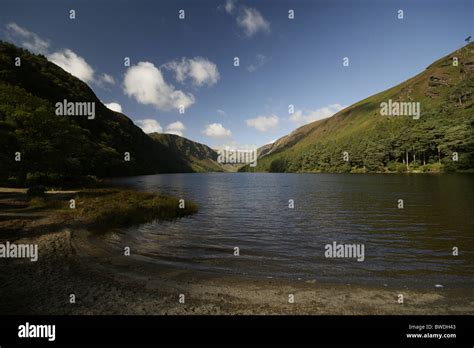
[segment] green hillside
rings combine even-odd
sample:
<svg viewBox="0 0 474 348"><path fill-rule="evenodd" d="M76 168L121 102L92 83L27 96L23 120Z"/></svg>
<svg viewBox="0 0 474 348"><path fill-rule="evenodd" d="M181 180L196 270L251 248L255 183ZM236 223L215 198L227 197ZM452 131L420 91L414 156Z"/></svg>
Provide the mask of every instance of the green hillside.
<svg viewBox="0 0 474 348"><path fill-rule="evenodd" d="M2 150L0 154L0 182L4 184L53 183L77 183L85 181L91 176L109 177L170 172L194 172L197 166L189 161L188 157L174 148L170 151L170 142L164 144L149 137L126 116L105 107L90 88L83 82L49 61L43 55L34 55L11 44L0 41L0 146ZM55 104L65 99L69 102L95 102L95 118L59 116L55 115ZM21 66L15 66L15 57L21 57ZM16 161L17 152L21 154L21 161ZM130 161L125 160L127 151L130 155Z"/></svg>
<svg viewBox="0 0 474 348"><path fill-rule="evenodd" d="M473 103L474 81L474 42L466 46L435 62L420 74L392 88L361 101L341 111L329 118L311 123L297 129L290 134L278 140L270 146L261 149L257 168L247 166L239 170L244 171L299 172L336 172L437 171L474 170L474 112ZM381 116L381 104L390 99L394 102L420 102L421 110L419 120L409 116ZM457 57L459 62L458 66L453 66L453 57ZM458 160L453 162L453 155L458 152ZM348 155L348 162L342 157L346 151Z"/></svg>

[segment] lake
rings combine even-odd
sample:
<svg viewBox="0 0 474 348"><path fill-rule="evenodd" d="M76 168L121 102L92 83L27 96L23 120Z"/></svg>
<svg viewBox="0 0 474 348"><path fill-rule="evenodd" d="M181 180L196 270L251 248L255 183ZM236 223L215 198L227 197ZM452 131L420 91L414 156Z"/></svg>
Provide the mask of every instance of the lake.
<svg viewBox="0 0 474 348"><path fill-rule="evenodd" d="M350 174L195 173L191 174L165 174L116 179L112 182L143 190L168 194L198 203L199 211L196 215L173 221L147 223L137 227L117 229L93 238L103 248L122 250L126 245L132 249L132 257L138 257L145 262L167 265L179 268L226 274L238 274L262 278L280 278L298 281L339 282L354 284L431 288L443 286L447 288L472 287L474 283L474 200L474 175L452 174L433 175L417 174ZM364 245L365 258L362 263L353 258L325 258L325 246L333 242ZM459 248L459 256L453 256L453 247ZM239 247L240 256L234 256L234 247ZM289 200L294 200L294 209L289 209ZM398 208L400 199L403 199L403 209Z"/></svg>

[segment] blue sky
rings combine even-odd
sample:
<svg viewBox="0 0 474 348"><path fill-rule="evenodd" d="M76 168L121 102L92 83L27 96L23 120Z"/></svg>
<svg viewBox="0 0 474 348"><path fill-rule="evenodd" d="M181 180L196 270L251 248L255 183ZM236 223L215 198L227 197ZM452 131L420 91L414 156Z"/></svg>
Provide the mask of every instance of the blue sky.
<svg viewBox="0 0 474 348"><path fill-rule="evenodd" d="M474 0L379 0L293 1L277 0L245 1L207 0L165 1L91 0L63 1L3 0L0 15L0 37L43 54L89 84L104 103L118 102L123 113L148 130L157 130L173 132L214 147L228 145L237 147L260 146L284 135L305 123L328 116L342 108L399 83L420 72L435 60L464 45L464 38L473 34ZM185 20L178 19L179 9L185 10ZM290 21L287 13L292 8L296 17ZM76 10L76 19L69 19L70 9ZM131 67L124 66L124 57L130 57ZM294 105L295 113L291 115L287 111L290 104ZM234 57L239 57L240 67L234 67ZM343 66L343 57L349 57L349 66ZM179 105L185 106L184 114L179 113ZM398 18L399 9L403 10L403 19Z"/></svg>

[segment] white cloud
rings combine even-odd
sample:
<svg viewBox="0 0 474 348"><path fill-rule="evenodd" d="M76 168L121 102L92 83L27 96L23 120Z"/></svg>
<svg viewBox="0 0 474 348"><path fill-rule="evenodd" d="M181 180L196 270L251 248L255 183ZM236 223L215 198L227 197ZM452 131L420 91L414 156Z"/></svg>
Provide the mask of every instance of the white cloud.
<svg viewBox="0 0 474 348"><path fill-rule="evenodd" d="M34 53L39 54L45 54L48 50L50 45L49 41L43 39L36 34L26 29L21 27L15 23L13 22L6 25L7 31L7 35L15 42L19 43L23 47L29 50Z"/></svg>
<svg viewBox="0 0 474 348"><path fill-rule="evenodd" d="M165 133L178 135L179 136L183 136L183 133L186 128L182 122L178 121L176 121L166 126Z"/></svg>
<svg viewBox="0 0 474 348"><path fill-rule="evenodd" d="M163 67L170 70L174 71L176 80L180 82L185 82L185 80L190 79L194 85L198 86L207 85L214 85L220 78L220 76L216 64L203 57L196 57L190 59L182 58L182 61L174 61L164 64Z"/></svg>
<svg viewBox="0 0 474 348"><path fill-rule="evenodd" d="M237 6L236 1L232 0L226 0L225 4L218 6L218 10L224 10L226 13L235 17L237 24L243 31L246 37L251 37L257 33L260 32L270 33L270 22L264 18L262 14L255 8L249 7L243 5Z"/></svg>
<svg viewBox="0 0 474 348"><path fill-rule="evenodd" d="M221 144L216 145L214 148L224 150L224 149L232 151L238 150L239 151L252 151L257 150L259 146L258 146L254 144L243 144L237 141L233 140L228 140Z"/></svg>
<svg viewBox="0 0 474 348"><path fill-rule="evenodd" d="M289 118L289 120L299 125L303 125L322 119L329 117L333 115L339 111L345 108L345 107L339 104L333 104L326 106L316 110L308 111L303 112L302 110L296 110Z"/></svg>
<svg viewBox="0 0 474 348"><path fill-rule="evenodd" d="M278 116L274 115L269 115L271 116L259 116L255 118L246 120L246 124L250 127L254 128L259 131L264 132L272 131L275 130L279 123L279 119Z"/></svg>
<svg viewBox="0 0 474 348"><path fill-rule="evenodd" d="M100 76L100 81L105 82L103 83L113 84L111 85L115 84L115 79L111 75L104 73Z"/></svg>
<svg viewBox="0 0 474 348"><path fill-rule="evenodd" d="M74 76L87 83L94 83L101 87L105 87L105 84L115 84L115 80L110 74L103 73L99 76L96 75L94 69L88 64L84 58L78 55L73 51L69 49L64 49L51 54L50 53L47 57L50 61L57 65Z"/></svg>
<svg viewBox="0 0 474 348"><path fill-rule="evenodd" d="M110 102L112 103L105 103L104 105L111 110L122 113L122 107L119 103L115 102Z"/></svg>
<svg viewBox="0 0 474 348"><path fill-rule="evenodd" d="M139 103L147 105L151 105L160 110L165 110L178 109L181 105L185 108L190 107L195 101L193 94L187 94L180 90L176 90L173 85L166 83L160 70L149 62L139 62L138 64L129 68L125 74L124 83L124 93L129 96L134 98Z"/></svg>
<svg viewBox="0 0 474 348"><path fill-rule="evenodd" d="M257 70L267 63L269 60L269 58L262 54L257 54L255 63L248 65L246 69L250 72L253 72Z"/></svg>
<svg viewBox="0 0 474 348"><path fill-rule="evenodd" d="M262 15L257 9L243 6L241 9L240 13L237 17L237 24L243 29L244 33L248 38L252 36L260 31L265 32L270 32L270 24Z"/></svg>
<svg viewBox="0 0 474 348"><path fill-rule="evenodd" d="M6 25L7 33L8 37L14 42L36 54L42 54L46 55L47 59L86 83L94 83L103 88L105 84L114 84L115 81L111 75L104 73L98 77L96 76L93 68L88 64L84 58L78 55L73 51L67 48L53 53L49 53L50 42L41 38L40 36L20 26L13 22Z"/></svg>
<svg viewBox="0 0 474 348"><path fill-rule="evenodd" d="M161 133L162 132L162 128L160 124L156 120L152 119L145 119L141 120L138 120L134 122L147 134L157 132L157 133Z"/></svg>
<svg viewBox="0 0 474 348"><path fill-rule="evenodd" d="M81 57L76 54L76 53L69 49L64 49L64 50L56 52L48 56L48 59L76 77L87 83L94 81L94 71L90 65Z"/></svg>
<svg viewBox="0 0 474 348"><path fill-rule="evenodd" d="M232 136L232 135L231 131L226 129L219 123L214 123L206 126L202 133L209 137L216 138L228 138Z"/></svg>
<svg viewBox="0 0 474 348"><path fill-rule="evenodd" d="M227 115L227 114L224 110L218 109L217 108L217 113L222 116L226 117Z"/></svg>
<svg viewBox="0 0 474 348"><path fill-rule="evenodd" d="M232 14L235 9L235 2L232 0L227 0L224 6L225 11L230 14Z"/></svg>

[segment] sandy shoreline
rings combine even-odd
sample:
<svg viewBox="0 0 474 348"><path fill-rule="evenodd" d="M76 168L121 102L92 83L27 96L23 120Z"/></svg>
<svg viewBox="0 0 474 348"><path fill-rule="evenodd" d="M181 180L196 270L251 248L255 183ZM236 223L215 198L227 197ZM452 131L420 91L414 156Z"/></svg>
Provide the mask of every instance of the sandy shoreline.
<svg viewBox="0 0 474 348"><path fill-rule="evenodd" d="M67 226L67 221L49 221L47 212L29 211L25 214L21 207L23 203L17 196L23 192L2 192L0 216L0 244L8 241L20 244L38 244L39 258L36 263L26 259L0 259L0 313L5 314L327 314L361 315L368 314L474 314L474 294L461 290L440 288L423 291L380 287L369 287L341 284L265 279L182 270L144 262L138 258L114 254L118 251L102 250L87 239L88 232ZM398 294L404 294L404 304L398 304ZM70 304L70 294L76 294L76 303ZM185 304L178 302L182 293L185 297ZM288 303L290 293L294 295L294 303Z"/></svg>

